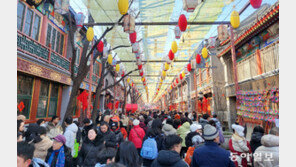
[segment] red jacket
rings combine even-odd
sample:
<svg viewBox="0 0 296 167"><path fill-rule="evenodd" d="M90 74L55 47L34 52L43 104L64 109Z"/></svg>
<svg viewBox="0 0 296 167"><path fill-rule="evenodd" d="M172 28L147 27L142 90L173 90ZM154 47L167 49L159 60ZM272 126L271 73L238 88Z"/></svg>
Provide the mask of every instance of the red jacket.
<svg viewBox="0 0 296 167"><path fill-rule="evenodd" d="M129 141L133 142L136 148L141 148L142 146L143 139L145 135L145 133L143 129L138 125L136 126L134 126L131 130L129 136Z"/></svg>
<svg viewBox="0 0 296 167"><path fill-rule="evenodd" d="M127 133L126 129L122 127L121 129L120 127L120 130L123 135L124 141L126 139L128 134Z"/></svg>

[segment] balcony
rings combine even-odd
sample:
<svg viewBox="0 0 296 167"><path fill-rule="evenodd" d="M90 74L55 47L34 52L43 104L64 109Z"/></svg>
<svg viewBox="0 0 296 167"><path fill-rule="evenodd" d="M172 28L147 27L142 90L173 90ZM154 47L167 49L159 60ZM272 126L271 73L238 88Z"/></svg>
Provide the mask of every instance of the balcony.
<svg viewBox="0 0 296 167"><path fill-rule="evenodd" d="M52 50L48 47L42 44L23 33L18 31L17 34L17 47L18 51L23 52L40 60L44 61L49 64L53 65L59 68L63 69L67 71L70 71L70 62L69 60L58 53Z"/></svg>

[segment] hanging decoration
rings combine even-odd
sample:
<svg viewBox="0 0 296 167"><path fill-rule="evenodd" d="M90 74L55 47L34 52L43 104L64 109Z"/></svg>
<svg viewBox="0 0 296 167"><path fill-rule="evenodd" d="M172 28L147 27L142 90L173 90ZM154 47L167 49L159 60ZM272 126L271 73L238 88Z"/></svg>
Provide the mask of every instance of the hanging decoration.
<svg viewBox="0 0 296 167"><path fill-rule="evenodd" d="M183 0L183 10L186 10L188 12L194 12L195 9L198 4L198 0Z"/></svg>
<svg viewBox="0 0 296 167"><path fill-rule="evenodd" d="M122 77L124 77L125 74L123 70L121 76Z"/></svg>
<svg viewBox="0 0 296 167"><path fill-rule="evenodd" d="M180 80L184 79L183 78L182 74L179 75Z"/></svg>
<svg viewBox="0 0 296 167"><path fill-rule="evenodd" d="M82 28L83 22L84 24L85 17L83 13L82 12L78 12L75 16L75 20L77 28Z"/></svg>
<svg viewBox="0 0 296 167"><path fill-rule="evenodd" d="M240 17L238 12L237 11L233 11L231 14L230 18L230 22L233 28L235 29L239 27L240 23Z"/></svg>
<svg viewBox="0 0 296 167"><path fill-rule="evenodd" d="M119 72L120 70L120 65L118 64L117 63L115 68L116 72Z"/></svg>
<svg viewBox="0 0 296 167"><path fill-rule="evenodd" d="M112 65L113 59L112 55L110 54L109 53L107 60L107 62L111 65Z"/></svg>
<svg viewBox="0 0 296 167"><path fill-rule="evenodd" d="M192 69L190 62L188 65L187 63L187 69L189 73Z"/></svg>
<svg viewBox="0 0 296 167"><path fill-rule="evenodd" d="M140 76L143 76L143 72L144 71L140 72Z"/></svg>
<svg viewBox="0 0 296 167"><path fill-rule="evenodd" d="M89 42L93 40L94 36L94 31L92 27L88 27L86 35L87 39Z"/></svg>
<svg viewBox="0 0 296 167"><path fill-rule="evenodd" d="M165 71L169 70L169 66L170 67L168 63L165 63L164 69Z"/></svg>
<svg viewBox="0 0 296 167"><path fill-rule="evenodd" d="M222 24L217 27L218 31L218 39L222 42L227 39L228 39L229 35L228 33L228 29L227 25Z"/></svg>
<svg viewBox="0 0 296 167"><path fill-rule="evenodd" d="M130 41L132 44L136 42L137 36L136 32L132 33L129 34Z"/></svg>
<svg viewBox="0 0 296 167"><path fill-rule="evenodd" d="M200 64L201 60L201 57L198 53L196 56L196 63L199 64Z"/></svg>
<svg viewBox="0 0 296 167"><path fill-rule="evenodd" d="M100 41L97 46L97 50L100 52L103 52L104 47L104 43L101 41Z"/></svg>
<svg viewBox="0 0 296 167"><path fill-rule="evenodd" d="M127 79L127 83L130 83L130 78L128 77Z"/></svg>
<svg viewBox="0 0 296 167"><path fill-rule="evenodd" d="M175 41L173 41L171 47L172 52L175 54L176 53L178 49L177 46L177 42Z"/></svg>
<svg viewBox="0 0 296 167"><path fill-rule="evenodd" d="M175 37L176 39L180 39L181 35L181 31L178 25L177 24L174 31L175 33Z"/></svg>
<svg viewBox="0 0 296 167"><path fill-rule="evenodd" d="M185 72L183 70L181 74L182 76L183 79L185 76Z"/></svg>
<svg viewBox="0 0 296 167"><path fill-rule="evenodd" d="M202 55L205 60L208 56L208 51L206 47L205 46L202 50ZM198 64L199 64L199 63L198 62Z"/></svg>
<svg viewBox="0 0 296 167"><path fill-rule="evenodd" d="M128 0L118 0L118 8L121 15L125 15L126 14L128 10L129 2Z"/></svg>
<svg viewBox="0 0 296 167"><path fill-rule="evenodd" d="M166 75L166 71L162 71L162 77L165 77Z"/></svg>
<svg viewBox="0 0 296 167"><path fill-rule="evenodd" d="M250 3L254 9L256 9L260 8L261 4L262 4L262 0L250 0Z"/></svg>
<svg viewBox="0 0 296 167"><path fill-rule="evenodd" d="M124 15L123 22L124 32L129 33L134 33L135 31L135 19L134 17L130 15L126 15L125 17Z"/></svg>
<svg viewBox="0 0 296 167"><path fill-rule="evenodd" d="M169 56L168 54L170 60L173 60L174 58L174 54L171 49L169 52Z"/></svg>
<svg viewBox="0 0 296 167"><path fill-rule="evenodd" d="M141 70L142 68L142 64L140 64L139 66L138 64L138 69Z"/></svg>
<svg viewBox="0 0 296 167"><path fill-rule="evenodd" d="M186 31L187 25L187 20L185 15L183 14L181 15L180 16L178 21L178 25L180 29L182 32Z"/></svg>
<svg viewBox="0 0 296 167"><path fill-rule="evenodd" d="M143 83L144 81L145 83L145 77L144 77L141 79Z"/></svg>
<svg viewBox="0 0 296 167"><path fill-rule="evenodd" d="M139 42L136 42L132 44L132 53L138 53L139 49Z"/></svg>
<svg viewBox="0 0 296 167"><path fill-rule="evenodd" d="M18 104L17 108L18 108L21 113L25 107L24 102L22 101Z"/></svg>

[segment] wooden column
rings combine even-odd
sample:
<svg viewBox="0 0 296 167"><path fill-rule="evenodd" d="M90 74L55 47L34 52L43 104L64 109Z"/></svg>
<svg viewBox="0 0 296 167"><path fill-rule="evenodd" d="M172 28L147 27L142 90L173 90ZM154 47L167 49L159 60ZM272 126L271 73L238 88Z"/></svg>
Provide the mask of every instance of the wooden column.
<svg viewBox="0 0 296 167"><path fill-rule="evenodd" d="M41 83L41 80L40 79L35 77L34 82L34 87L32 101L30 116L30 120L32 121L36 121L37 109L38 109L39 95Z"/></svg>
<svg viewBox="0 0 296 167"><path fill-rule="evenodd" d="M60 85L59 86L58 92L58 96L57 111L57 116L61 117L60 116L61 109L62 95L62 87L64 86Z"/></svg>
<svg viewBox="0 0 296 167"><path fill-rule="evenodd" d="M231 52L232 56L233 68L233 73L235 88L235 95L239 89L237 74L237 70L236 57L235 49L234 40L234 35L232 26L230 26L230 31L231 35L230 39L231 43Z"/></svg>
<svg viewBox="0 0 296 167"><path fill-rule="evenodd" d="M260 52L261 54L260 49L257 49L256 52L256 56L257 68L258 70L257 71L258 75L261 75L262 73L262 68L261 57Z"/></svg>

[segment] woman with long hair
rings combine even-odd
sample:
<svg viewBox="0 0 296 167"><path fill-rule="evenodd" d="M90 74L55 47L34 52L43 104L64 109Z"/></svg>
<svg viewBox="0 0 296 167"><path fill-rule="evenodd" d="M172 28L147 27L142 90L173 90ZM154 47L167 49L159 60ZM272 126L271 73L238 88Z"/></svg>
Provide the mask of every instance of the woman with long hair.
<svg viewBox="0 0 296 167"><path fill-rule="evenodd" d="M116 155L115 160L115 162L117 162L126 166L127 167L140 167L140 158L138 154L137 150L135 146L132 142L128 141L123 141L125 142L121 143Z"/></svg>

